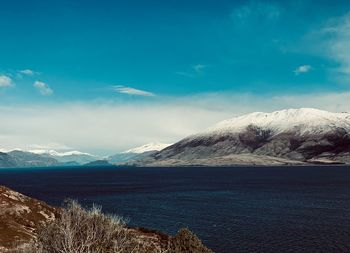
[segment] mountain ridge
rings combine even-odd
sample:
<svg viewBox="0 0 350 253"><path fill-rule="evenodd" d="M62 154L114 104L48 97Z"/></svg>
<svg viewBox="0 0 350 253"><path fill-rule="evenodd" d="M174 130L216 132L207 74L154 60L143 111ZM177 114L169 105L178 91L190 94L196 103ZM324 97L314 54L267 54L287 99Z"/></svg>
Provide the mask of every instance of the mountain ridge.
<svg viewBox="0 0 350 253"><path fill-rule="evenodd" d="M152 142L124 151L108 157L107 160L112 163L117 164L119 164L128 163L132 161L141 159L157 152L171 145L172 144L168 144L157 142Z"/></svg>
<svg viewBox="0 0 350 253"><path fill-rule="evenodd" d="M345 112L339 113L334 113L312 108L302 108L298 109L286 109L269 113L263 112L254 112L219 122L213 127L206 130L206 132L213 132L228 131L232 132L239 131L251 124L261 128L268 128L274 132L275 134L292 130L298 127L301 134L306 133L312 129L316 133L324 132L332 130L335 127L343 127L350 131L350 113Z"/></svg>
<svg viewBox="0 0 350 253"><path fill-rule="evenodd" d="M171 166L184 165L189 166L193 165L214 166L247 165L267 165L276 162L276 157L280 165L307 163L350 163L350 113L336 113L306 108L277 111L270 113L253 113L220 122L215 126L197 134L189 136L166 148L134 163L141 166Z"/></svg>

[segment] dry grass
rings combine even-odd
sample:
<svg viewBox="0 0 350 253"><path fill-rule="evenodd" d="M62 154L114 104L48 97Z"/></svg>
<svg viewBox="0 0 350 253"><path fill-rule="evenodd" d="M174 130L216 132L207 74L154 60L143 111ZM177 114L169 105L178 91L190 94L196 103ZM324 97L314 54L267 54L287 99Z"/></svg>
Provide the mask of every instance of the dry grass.
<svg viewBox="0 0 350 253"><path fill-rule="evenodd" d="M173 238L169 237L164 243L156 234L148 234L138 230L127 228L123 219L116 216L106 215L102 213L100 208L96 207L86 210L74 201L69 201L58 218L39 229L36 240L28 244L17 247L17 249L11 251L11 253L191 253L208 253L213 252L206 248L196 236L187 229L183 229Z"/></svg>

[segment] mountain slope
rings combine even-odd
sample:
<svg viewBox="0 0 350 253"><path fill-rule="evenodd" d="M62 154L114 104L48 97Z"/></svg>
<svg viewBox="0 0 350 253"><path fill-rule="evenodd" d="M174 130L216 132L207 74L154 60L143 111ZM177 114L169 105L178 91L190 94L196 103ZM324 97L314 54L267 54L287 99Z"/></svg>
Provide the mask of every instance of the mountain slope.
<svg viewBox="0 0 350 253"><path fill-rule="evenodd" d="M15 167L17 166L17 162L16 159L6 153L0 152L0 168L10 168Z"/></svg>
<svg viewBox="0 0 350 253"><path fill-rule="evenodd" d="M10 248L23 241L28 241L34 238L36 229L41 225L56 217L58 213L58 209L55 208L48 205L43 202L30 198L3 186L0 186L0 252L4 252L6 248Z"/></svg>
<svg viewBox="0 0 350 253"><path fill-rule="evenodd" d="M112 163L116 163L116 164L128 162L136 160L139 160L145 157L153 154L171 145L172 144L156 143L150 143L134 148L125 151L108 157L108 161Z"/></svg>
<svg viewBox="0 0 350 253"><path fill-rule="evenodd" d="M94 161L84 164L84 166L98 167L107 166L112 166L114 165L110 163L106 160L98 160Z"/></svg>
<svg viewBox="0 0 350 253"><path fill-rule="evenodd" d="M130 153L139 154L152 151L159 151L171 145L171 144L160 143L156 143L152 142L138 147L127 150L121 153Z"/></svg>
<svg viewBox="0 0 350 253"><path fill-rule="evenodd" d="M350 163L350 113L334 113L313 109L303 108L278 111L271 113L252 113L221 122L215 126L202 133L188 137L163 150L137 162L137 164L154 166L177 165L214 165L257 164L267 165L271 163L290 164L299 164L305 162L330 163Z"/></svg>
<svg viewBox="0 0 350 253"><path fill-rule="evenodd" d="M13 158L15 159L16 163L16 167L38 167L55 166L59 164L59 163L56 159L49 157L47 157L29 152L17 150L16 150L6 153Z"/></svg>
<svg viewBox="0 0 350 253"><path fill-rule="evenodd" d="M70 163L74 162L81 165L84 164L100 159L99 157L92 155L88 153L84 153L79 151L58 152L54 150L31 150L30 152L35 154L39 154L43 156L53 158L57 160L58 162L63 163Z"/></svg>

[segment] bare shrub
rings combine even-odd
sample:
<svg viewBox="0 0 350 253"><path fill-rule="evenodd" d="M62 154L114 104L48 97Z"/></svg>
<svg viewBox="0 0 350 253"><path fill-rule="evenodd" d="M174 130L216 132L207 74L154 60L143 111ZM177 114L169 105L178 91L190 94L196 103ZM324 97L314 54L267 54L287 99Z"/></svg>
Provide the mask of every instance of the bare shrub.
<svg viewBox="0 0 350 253"><path fill-rule="evenodd" d="M19 244L19 245L14 247L14 248L6 250L5 252L8 253L42 253L42 251L37 247L33 241L31 241L31 242L23 244Z"/></svg>
<svg viewBox="0 0 350 253"><path fill-rule="evenodd" d="M38 233L38 245L41 246L44 253L91 253L105 253L114 252L115 247L119 247L126 239L126 233L124 227L124 223L121 218L104 215L101 213L101 209L95 206L89 210L84 210L76 201L68 201L66 207L63 211L60 218L42 228Z"/></svg>
<svg viewBox="0 0 350 253"><path fill-rule="evenodd" d="M76 201L69 201L66 206L62 211L61 216L55 220L39 229L36 241L12 252L21 253L71 253L124 253L128 252L132 253L141 252L162 252L160 251L146 251L151 247L156 250L157 246L153 245L149 242L142 240L134 233L125 227L125 223L123 219L116 216L106 215L101 212L101 209L95 206L88 210L83 209Z"/></svg>
<svg viewBox="0 0 350 253"><path fill-rule="evenodd" d="M184 228L185 229L181 229L175 237L171 239L171 243L168 246L168 252L171 253L185 253L189 252L194 253L213 253L213 252L204 246L199 238L189 230Z"/></svg>
<svg viewBox="0 0 350 253"><path fill-rule="evenodd" d="M178 234L173 238L168 236L165 240L155 233L148 233L140 229L127 228L124 220L120 217L103 214L100 208L95 206L87 210L83 208L75 201L69 201L63 209L59 217L39 229L36 240L20 246L8 252L11 253L211 253L192 232L186 229L180 230Z"/></svg>

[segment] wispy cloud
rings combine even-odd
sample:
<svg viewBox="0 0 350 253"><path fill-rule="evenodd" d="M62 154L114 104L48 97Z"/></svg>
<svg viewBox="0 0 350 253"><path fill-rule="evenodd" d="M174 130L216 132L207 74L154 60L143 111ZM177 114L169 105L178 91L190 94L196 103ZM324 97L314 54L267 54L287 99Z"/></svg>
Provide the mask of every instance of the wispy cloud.
<svg viewBox="0 0 350 253"><path fill-rule="evenodd" d="M249 1L248 3L244 4L233 10L231 14L231 18L235 19L236 21L245 22L249 20L263 21L264 20L275 20L279 18L281 14L281 8L277 5L272 3L268 3L259 1Z"/></svg>
<svg viewBox="0 0 350 253"><path fill-rule="evenodd" d="M192 65L190 70L188 71L181 71L175 72L175 74L186 77L193 78L194 78L204 73L204 69L208 67L207 65L201 64L194 64L196 65Z"/></svg>
<svg viewBox="0 0 350 253"><path fill-rule="evenodd" d="M322 28L320 33L322 37L324 43L323 44L322 53L326 53L328 57L334 60L340 64L340 67L336 69L339 72L346 75L350 75L350 49L349 51L350 45L350 11L348 13L340 17L334 18L329 21L326 26Z"/></svg>
<svg viewBox="0 0 350 253"><path fill-rule="evenodd" d="M11 79L12 78L6 75L0 75L0 87L10 87L14 85L13 80Z"/></svg>
<svg viewBox="0 0 350 253"><path fill-rule="evenodd" d="M32 76L39 74L39 73L34 71L30 69L22 69L24 70L19 70L18 73L23 75Z"/></svg>
<svg viewBox="0 0 350 253"><path fill-rule="evenodd" d="M196 76L190 73L179 71L178 71L174 73L177 75L186 77L193 78Z"/></svg>
<svg viewBox="0 0 350 253"><path fill-rule="evenodd" d="M43 82L39 81L35 81L33 85L40 93L40 94L45 96L49 96L53 94L53 90L49 87L49 85Z"/></svg>
<svg viewBox="0 0 350 253"><path fill-rule="evenodd" d="M116 92L124 94L139 96L142 96L151 97L156 95L154 93L143 90L137 89L131 87L121 86L123 85L119 85L117 86L113 86L113 88Z"/></svg>
<svg viewBox="0 0 350 253"><path fill-rule="evenodd" d="M208 66L201 64L197 64L191 67L193 68L195 72L199 73L203 73L201 72Z"/></svg>
<svg viewBox="0 0 350 253"><path fill-rule="evenodd" d="M312 70L312 67L309 65L302 65L300 66L293 71L296 75L297 75L301 74L306 73Z"/></svg>

